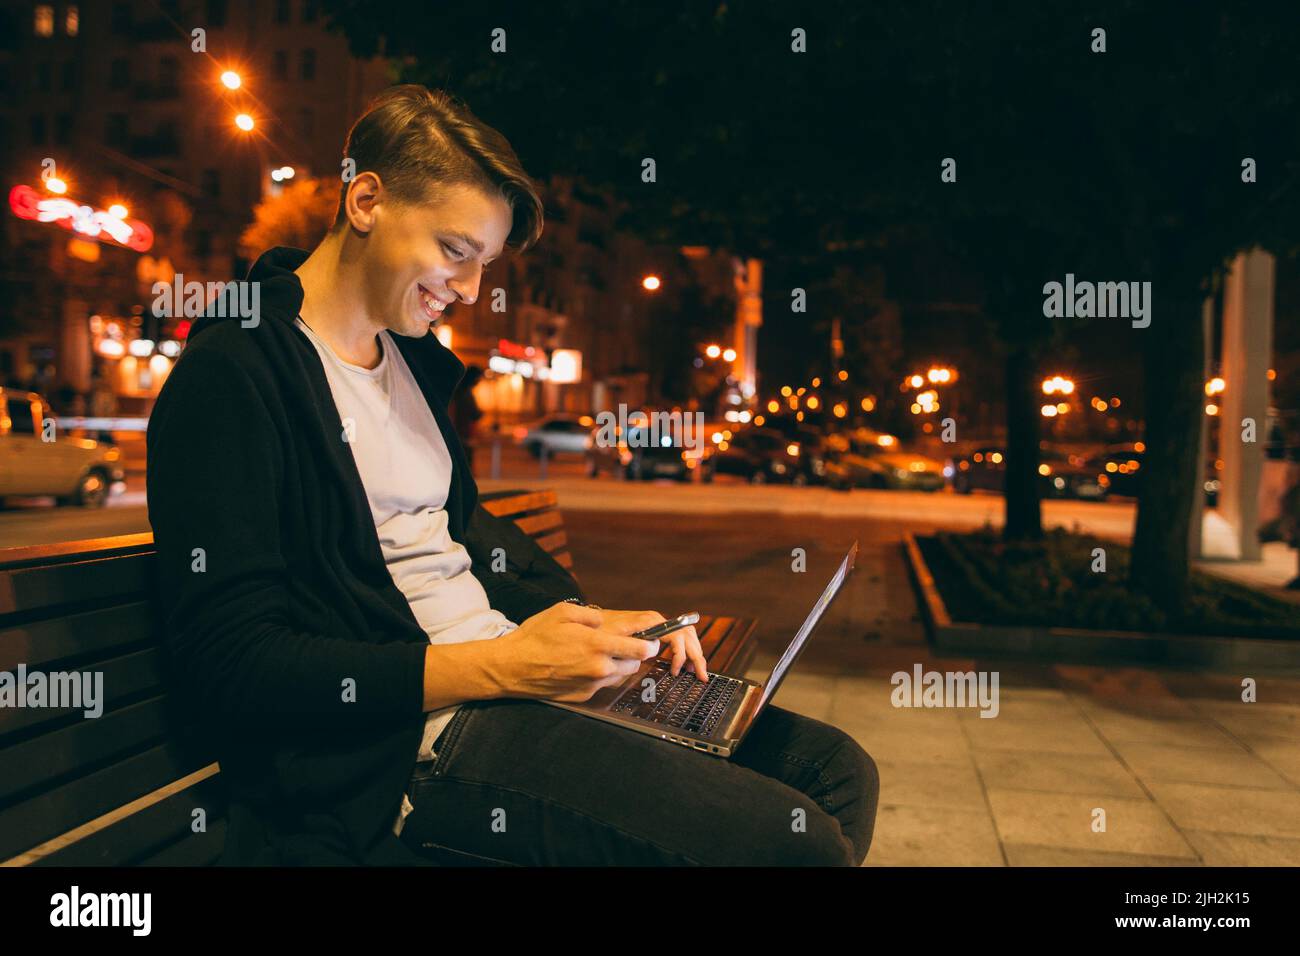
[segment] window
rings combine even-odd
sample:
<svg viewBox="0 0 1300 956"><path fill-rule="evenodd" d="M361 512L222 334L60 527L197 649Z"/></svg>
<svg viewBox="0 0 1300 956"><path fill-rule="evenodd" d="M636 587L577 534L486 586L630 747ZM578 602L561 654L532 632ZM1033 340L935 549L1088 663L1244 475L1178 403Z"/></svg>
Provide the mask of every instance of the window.
<svg viewBox="0 0 1300 956"><path fill-rule="evenodd" d="M210 27L215 28L220 28L226 26L227 14L227 4L226 0L208 0L207 7L207 22Z"/></svg>
<svg viewBox="0 0 1300 956"><path fill-rule="evenodd" d="M37 37L52 37L54 28L54 9L52 5L46 4L37 4L34 9L34 32Z"/></svg>
<svg viewBox="0 0 1300 956"><path fill-rule="evenodd" d="M130 78L130 61L126 58L115 58L110 65L109 87L113 90L123 90L129 88Z"/></svg>
<svg viewBox="0 0 1300 956"><path fill-rule="evenodd" d="M309 140L314 136L314 114L312 110L308 108L303 108L298 111L298 133L301 138Z"/></svg>
<svg viewBox="0 0 1300 956"><path fill-rule="evenodd" d="M201 188L203 195L215 198L220 196L221 191L220 172L218 169L204 169L201 174Z"/></svg>
<svg viewBox="0 0 1300 956"><path fill-rule="evenodd" d="M63 113L56 115L55 124L55 144L62 146L70 145L72 128L72 117L70 114Z"/></svg>
<svg viewBox="0 0 1300 956"><path fill-rule="evenodd" d="M128 115L121 113L112 113L107 116L105 138L106 144L112 148L123 150L127 148L129 133Z"/></svg>
<svg viewBox="0 0 1300 956"><path fill-rule="evenodd" d="M305 23L316 22L319 12L319 4L318 0L304 0L302 10L302 21Z"/></svg>
<svg viewBox="0 0 1300 956"><path fill-rule="evenodd" d="M302 80L314 80L316 71L316 50L308 48L301 51L301 67L300 74Z"/></svg>
<svg viewBox="0 0 1300 956"><path fill-rule="evenodd" d="M195 254L199 257L205 259L211 256L212 252L212 232L205 230L201 230L196 233L195 240Z"/></svg>
<svg viewBox="0 0 1300 956"><path fill-rule="evenodd" d="M283 50L275 50L273 56L273 78L280 81L288 80L289 66L289 55L287 51Z"/></svg>
<svg viewBox="0 0 1300 956"><path fill-rule="evenodd" d="M179 154L180 144L179 124L176 120L171 118L159 121L156 128L155 144L159 155L166 155L173 156Z"/></svg>
<svg viewBox="0 0 1300 956"><path fill-rule="evenodd" d="M36 435L35 420L30 403L23 399L11 398L6 400L7 414L11 421L11 434Z"/></svg>
<svg viewBox="0 0 1300 956"><path fill-rule="evenodd" d="M32 114L29 118L29 137L31 145L44 145L46 142L47 132L46 117L42 114Z"/></svg>
<svg viewBox="0 0 1300 956"><path fill-rule="evenodd" d="M112 32L119 34L129 34L132 30L133 25L131 5L127 2L122 2L113 2L110 25Z"/></svg>
<svg viewBox="0 0 1300 956"><path fill-rule="evenodd" d="M52 83L52 71L50 62L46 61L36 64L32 77L34 89L39 92L50 92Z"/></svg>
<svg viewBox="0 0 1300 956"><path fill-rule="evenodd" d="M276 0L274 14L274 21L278 24L287 24L290 20L290 5L289 0Z"/></svg>
<svg viewBox="0 0 1300 956"><path fill-rule="evenodd" d="M159 95L168 98L175 97L178 92L179 64L175 57L163 57L159 63L159 74L158 89Z"/></svg>
<svg viewBox="0 0 1300 956"><path fill-rule="evenodd" d="M77 61L69 59L64 61L61 65L60 74L60 88L62 92L71 92L75 90Z"/></svg>
<svg viewBox="0 0 1300 956"><path fill-rule="evenodd" d="M65 19L65 32L67 36L74 37L78 35L79 29L79 8L75 5L70 5L66 8Z"/></svg>

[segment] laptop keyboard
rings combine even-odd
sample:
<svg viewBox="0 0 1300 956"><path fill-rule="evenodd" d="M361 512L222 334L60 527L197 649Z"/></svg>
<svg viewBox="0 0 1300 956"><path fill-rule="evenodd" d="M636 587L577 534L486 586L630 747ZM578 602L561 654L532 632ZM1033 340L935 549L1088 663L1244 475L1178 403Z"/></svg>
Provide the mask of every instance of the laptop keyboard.
<svg viewBox="0 0 1300 956"><path fill-rule="evenodd" d="M646 676L656 681L653 699L648 701L642 699L645 690L644 678L624 693L611 707L611 711L666 725L699 736L711 736L736 692L746 685L742 680L711 673L707 682L700 682L688 665L676 676L670 674L670 664L660 660Z"/></svg>

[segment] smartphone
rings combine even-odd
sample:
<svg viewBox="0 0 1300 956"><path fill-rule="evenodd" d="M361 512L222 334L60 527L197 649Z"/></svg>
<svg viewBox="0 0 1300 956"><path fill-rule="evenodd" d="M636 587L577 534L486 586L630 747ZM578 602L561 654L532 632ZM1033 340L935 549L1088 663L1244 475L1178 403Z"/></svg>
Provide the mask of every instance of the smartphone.
<svg viewBox="0 0 1300 956"><path fill-rule="evenodd" d="M694 624L698 622L700 617L699 612L689 612L633 634L631 636L646 640L652 640L659 639L675 631Z"/></svg>

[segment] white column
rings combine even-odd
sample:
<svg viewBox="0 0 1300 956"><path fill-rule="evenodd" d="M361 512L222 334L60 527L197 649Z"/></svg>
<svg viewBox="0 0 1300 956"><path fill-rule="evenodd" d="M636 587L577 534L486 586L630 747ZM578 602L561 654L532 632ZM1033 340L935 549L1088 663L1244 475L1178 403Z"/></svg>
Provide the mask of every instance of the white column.
<svg viewBox="0 0 1300 956"><path fill-rule="evenodd" d="M1272 351L1275 261L1271 254L1255 249L1238 255L1226 280L1224 295L1223 347L1223 376L1226 386L1220 404L1220 456L1224 462L1219 499L1219 512L1232 530L1240 560L1260 560L1261 548L1258 536L1259 507L1258 498L1262 468L1269 393L1267 374ZM1245 420L1254 421L1254 442L1242 442Z"/></svg>

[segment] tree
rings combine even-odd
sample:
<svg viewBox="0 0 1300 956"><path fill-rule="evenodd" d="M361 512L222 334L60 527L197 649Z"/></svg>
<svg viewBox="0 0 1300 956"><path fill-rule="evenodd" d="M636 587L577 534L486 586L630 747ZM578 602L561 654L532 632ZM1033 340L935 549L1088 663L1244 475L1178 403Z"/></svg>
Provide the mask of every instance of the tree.
<svg viewBox="0 0 1300 956"><path fill-rule="evenodd" d="M1291 47L1300 19L1295 5L1240 6L1227 10L1203 0L1168 7L1124 0L1068 8L1022 0L991 14L979 6L916 0L892 6L836 0L791 15L785 2L642 4L627 0L566 0L446 9L411 0L375 7L357 0L326 3L358 54L408 55L405 79L451 88L512 140L526 164L538 172L579 171L589 183L617 193L628 208L627 224L648 238L725 247L806 271L805 288L832 272L830 249L922 236L945 243L984 274L991 330L1005 350L1009 447L1007 533L1030 538L1042 532L1036 498L1035 363L1059 329L1042 311L1042 285L1071 273L1101 281L1152 282L1155 308L1150 326L1132 330L1117 316L1100 333L1144 349L1147 451L1130 580L1167 611L1177 611L1186 593L1191 499L1200 477L1193 439L1201 412L1201 296L1235 253L1256 244L1285 254L1300 243L1300 125L1295 122L1300 81ZM504 24L507 53L492 51L492 31ZM646 158L656 161L657 181L640 179ZM1243 162L1257 163L1258 182L1243 182ZM940 179L943 160L955 160L956 181ZM455 37L457 42L427 44L428 36Z"/></svg>
<svg viewBox="0 0 1300 956"><path fill-rule="evenodd" d="M339 198L339 188L336 181L308 177L294 180L277 195L266 198L254 208L254 220L239 237L239 255L250 260L276 245L311 250L322 240L334 220Z"/></svg>

